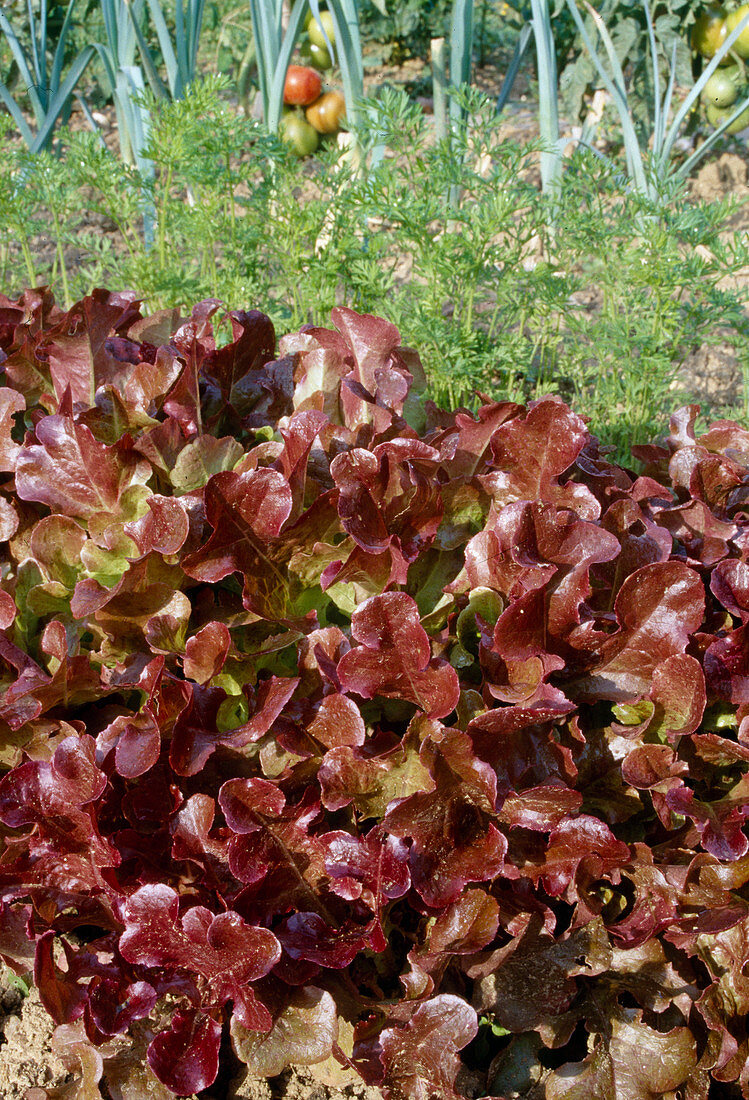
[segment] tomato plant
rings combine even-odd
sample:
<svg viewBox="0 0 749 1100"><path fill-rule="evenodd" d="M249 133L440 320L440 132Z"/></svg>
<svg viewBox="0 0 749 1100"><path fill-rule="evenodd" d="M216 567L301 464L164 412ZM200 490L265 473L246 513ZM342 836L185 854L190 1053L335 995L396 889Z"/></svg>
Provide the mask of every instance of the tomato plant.
<svg viewBox="0 0 749 1100"><path fill-rule="evenodd" d="M298 106L307 106L317 100L321 93L322 87L321 77L315 69L304 66L290 65L287 71L284 89L284 104Z"/></svg>
<svg viewBox="0 0 749 1100"><path fill-rule="evenodd" d="M337 133L340 128L341 121L345 114L345 99L340 91L331 91L324 94L306 110L306 118L318 133L325 134Z"/></svg>
<svg viewBox="0 0 749 1100"><path fill-rule="evenodd" d="M279 129L280 138L291 150L294 154L301 158L310 155L316 151L319 143L318 133L301 115L295 112L290 112L282 118Z"/></svg>

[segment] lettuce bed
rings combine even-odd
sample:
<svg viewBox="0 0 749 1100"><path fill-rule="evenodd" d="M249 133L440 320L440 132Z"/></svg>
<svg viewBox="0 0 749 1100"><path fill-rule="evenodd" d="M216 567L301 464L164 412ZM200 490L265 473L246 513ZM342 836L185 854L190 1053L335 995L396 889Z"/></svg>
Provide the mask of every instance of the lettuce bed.
<svg viewBox="0 0 749 1100"><path fill-rule="evenodd" d="M552 397L525 407L485 400L477 414L443 412L423 399L423 370L390 322L336 309L332 329L306 328L279 341L263 313L232 313L232 340L218 349L211 324L220 303L202 301L184 324L172 312L144 318L132 297L99 290L63 314L42 289L0 303L4 387L0 389L2 696L0 700L0 956L20 974L31 969L82 1097L96 1096L102 1079L113 1097L182 1095L209 1087L233 1052L255 1077L278 1075L288 1064L317 1064L321 1079L375 1083L391 1100L454 1096L460 1063L483 1073L487 1093L503 1096L535 1079L533 1097L641 1100L666 1094L690 1099L748 1094L749 815L749 431L724 420L695 438L695 407L674 414L667 445L638 448L643 475L611 464L580 418Z"/></svg>

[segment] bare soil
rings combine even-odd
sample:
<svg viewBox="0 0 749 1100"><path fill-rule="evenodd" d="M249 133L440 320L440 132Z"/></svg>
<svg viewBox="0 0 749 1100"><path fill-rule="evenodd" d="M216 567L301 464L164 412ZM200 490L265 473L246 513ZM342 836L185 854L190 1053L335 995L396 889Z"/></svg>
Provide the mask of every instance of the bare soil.
<svg viewBox="0 0 749 1100"><path fill-rule="evenodd" d="M0 1097L4 1100L42 1100L46 1095L46 1089L62 1085L67 1079L67 1070L52 1050L50 1043L54 1024L39 1000L38 992L33 987L26 998L13 982L8 971L3 971L0 977Z"/></svg>

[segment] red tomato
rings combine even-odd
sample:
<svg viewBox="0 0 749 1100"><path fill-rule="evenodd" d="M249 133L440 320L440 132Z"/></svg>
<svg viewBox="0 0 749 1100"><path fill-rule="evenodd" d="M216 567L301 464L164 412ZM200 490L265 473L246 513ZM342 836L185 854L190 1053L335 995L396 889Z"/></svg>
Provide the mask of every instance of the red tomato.
<svg viewBox="0 0 749 1100"><path fill-rule="evenodd" d="M291 65L287 71L284 89L284 103L288 105L301 106L306 106L314 102L321 95L322 83L319 73L313 68L301 66Z"/></svg>

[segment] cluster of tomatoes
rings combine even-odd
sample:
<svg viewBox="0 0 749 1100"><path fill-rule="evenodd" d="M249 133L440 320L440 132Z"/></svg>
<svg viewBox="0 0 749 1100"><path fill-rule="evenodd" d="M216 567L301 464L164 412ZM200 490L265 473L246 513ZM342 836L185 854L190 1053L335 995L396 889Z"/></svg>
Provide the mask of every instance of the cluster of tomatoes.
<svg viewBox="0 0 749 1100"><path fill-rule="evenodd" d="M332 68L333 59L327 45L335 46L333 19L328 11L321 11L318 21L311 12L306 25L306 36L300 47L300 54L310 65L290 65L287 71L284 89L285 112L280 123L280 137L299 158L316 152L321 135L335 134L339 131L345 111L345 98L339 90L323 91L322 74Z"/></svg>
<svg viewBox="0 0 749 1100"><path fill-rule="evenodd" d="M716 129L733 114L740 95L745 96L748 89L743 60L749 57L749 25L740 34L716 71L707 81L701 94L708 120ZM707 60L713 58L728 36L749 12L749 4L727 13L722 7L712 6L702 13L694 25L691 37L692 49ZM726 133L736 133L749 126L749 106L727 128Z"/></svg>

